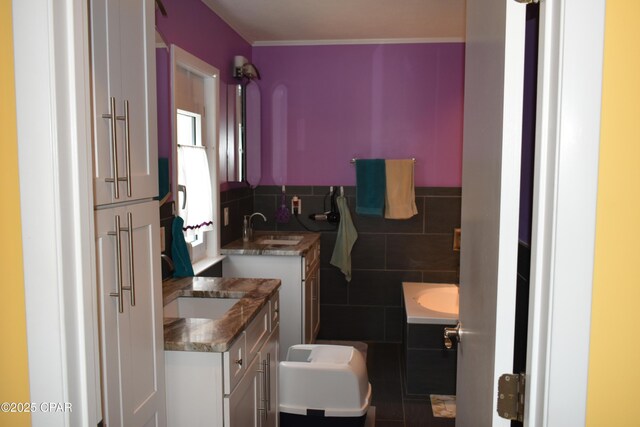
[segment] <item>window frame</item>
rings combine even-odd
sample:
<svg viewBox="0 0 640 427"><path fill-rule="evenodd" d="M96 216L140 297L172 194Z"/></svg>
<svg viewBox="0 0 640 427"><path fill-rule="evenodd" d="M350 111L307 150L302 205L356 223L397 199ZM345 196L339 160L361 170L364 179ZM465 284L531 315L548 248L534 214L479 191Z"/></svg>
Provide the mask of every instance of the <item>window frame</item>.
<svg viewBox="0 0 640 427"><path fill-rule="evenodd" d="M196 275L218 262L223 258L220 253L220 193L218 152L219 154L219 107L220 73L218 69L176 45L171 45L171 111L172 139L172 189L176 204L178 199L177 123L178 109L176 105L176 80L179 67L203 78L204 82L204 113L201 119L204 130L202 144L205 148L210 167L209 173L211 180L214 230L206 232L204 254L202 255L200 247L192 253L200 255L191 261Z"/></svg>

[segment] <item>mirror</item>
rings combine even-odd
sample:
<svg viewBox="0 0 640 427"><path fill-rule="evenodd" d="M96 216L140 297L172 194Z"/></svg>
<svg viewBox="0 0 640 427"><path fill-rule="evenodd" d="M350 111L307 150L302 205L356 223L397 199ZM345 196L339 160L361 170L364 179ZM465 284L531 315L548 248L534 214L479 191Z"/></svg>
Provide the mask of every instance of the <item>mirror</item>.
<svg viewBox="0 0 640 427"><path fill-rule="evenodd" d="M261 178L260 151L260 92L256 83L228 84L226 94L226 125L227 133L226 137L227 175L227 182L246 182L252 187L257 186Z"/></svg>
<svg viewBox="0 0 640 427"><path fill-rule="evenodd" d="M242 168L244 148L241 140L242 128L242 87L238 84L227 85L226 98L226 168L227 173L226 181L231 182L242 182L246 177L242 175L243 167Z"/></svg>

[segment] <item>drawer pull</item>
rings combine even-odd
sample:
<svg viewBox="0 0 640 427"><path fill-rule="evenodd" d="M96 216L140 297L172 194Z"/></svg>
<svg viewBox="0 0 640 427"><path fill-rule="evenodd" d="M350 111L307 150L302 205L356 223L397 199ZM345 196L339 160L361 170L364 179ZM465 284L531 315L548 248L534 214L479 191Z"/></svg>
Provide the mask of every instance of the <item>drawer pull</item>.
<svg viewBox="0 0 640 427"><path fill-rule="evenodd" d="M240 366L242 366L243 360L242 358L238 359L237 359L233 362L236 364Z"/></svg>

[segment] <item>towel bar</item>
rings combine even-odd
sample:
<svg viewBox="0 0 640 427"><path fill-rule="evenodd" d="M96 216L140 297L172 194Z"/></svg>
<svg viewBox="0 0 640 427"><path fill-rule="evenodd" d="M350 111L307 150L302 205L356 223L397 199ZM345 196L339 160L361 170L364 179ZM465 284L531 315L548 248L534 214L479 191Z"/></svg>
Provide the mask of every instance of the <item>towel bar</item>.
<svg viewBox="0 0 640 427"><path fill-rule="evenodd" d="M357 159L358 158L352 158L350 161L351 164L355 164L355 163ZM416 160L415 158L411 158L411 159L415 164Z"/></svg>

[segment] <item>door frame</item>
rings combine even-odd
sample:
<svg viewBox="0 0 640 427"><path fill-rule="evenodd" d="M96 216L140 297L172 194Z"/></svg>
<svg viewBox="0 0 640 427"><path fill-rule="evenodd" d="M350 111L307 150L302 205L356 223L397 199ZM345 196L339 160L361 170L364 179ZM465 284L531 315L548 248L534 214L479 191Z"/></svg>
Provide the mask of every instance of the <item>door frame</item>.
<svg viewBox="0 0 640 427"><path fill-rule="evenodd" d="M587 390L597 190L604 32L605 0L593 0L587 6L580 0L548 0L540 3L540 22L535 166L534 179L531 267L527 359L527 393L524 426L585 426Z"/></svg>
<svg viewBox="0 0 640 427"><path fill-rule="evenodd" d="M70 0L43 0L28 3L12 0L23 255L31 401L83 402L72 413L32 414L33 425L91 425L101 418L97 340L97 314L93 235L93 200L91 182L91 110L90 106L87 3ZM528 359L529 391L525 425L584 425L586 404L597 177L604 26L604 0L595 0L589 8L579 0L548 0L541 3L541 30L537 138L532 240L532 261Z"/></svg>
<svg viewBox="0 0 640 427"><path fill-rule="evenodd" d="M30 413L33 426L96 425L101 418L99 367L97 289L96 285L92 173L92 151L88 14L88 1L46 0L30 1L12 0L12 21L13 25L19 174L30 401L39 402L72 403L72 411L47 412L37 411Z"/></svg>

